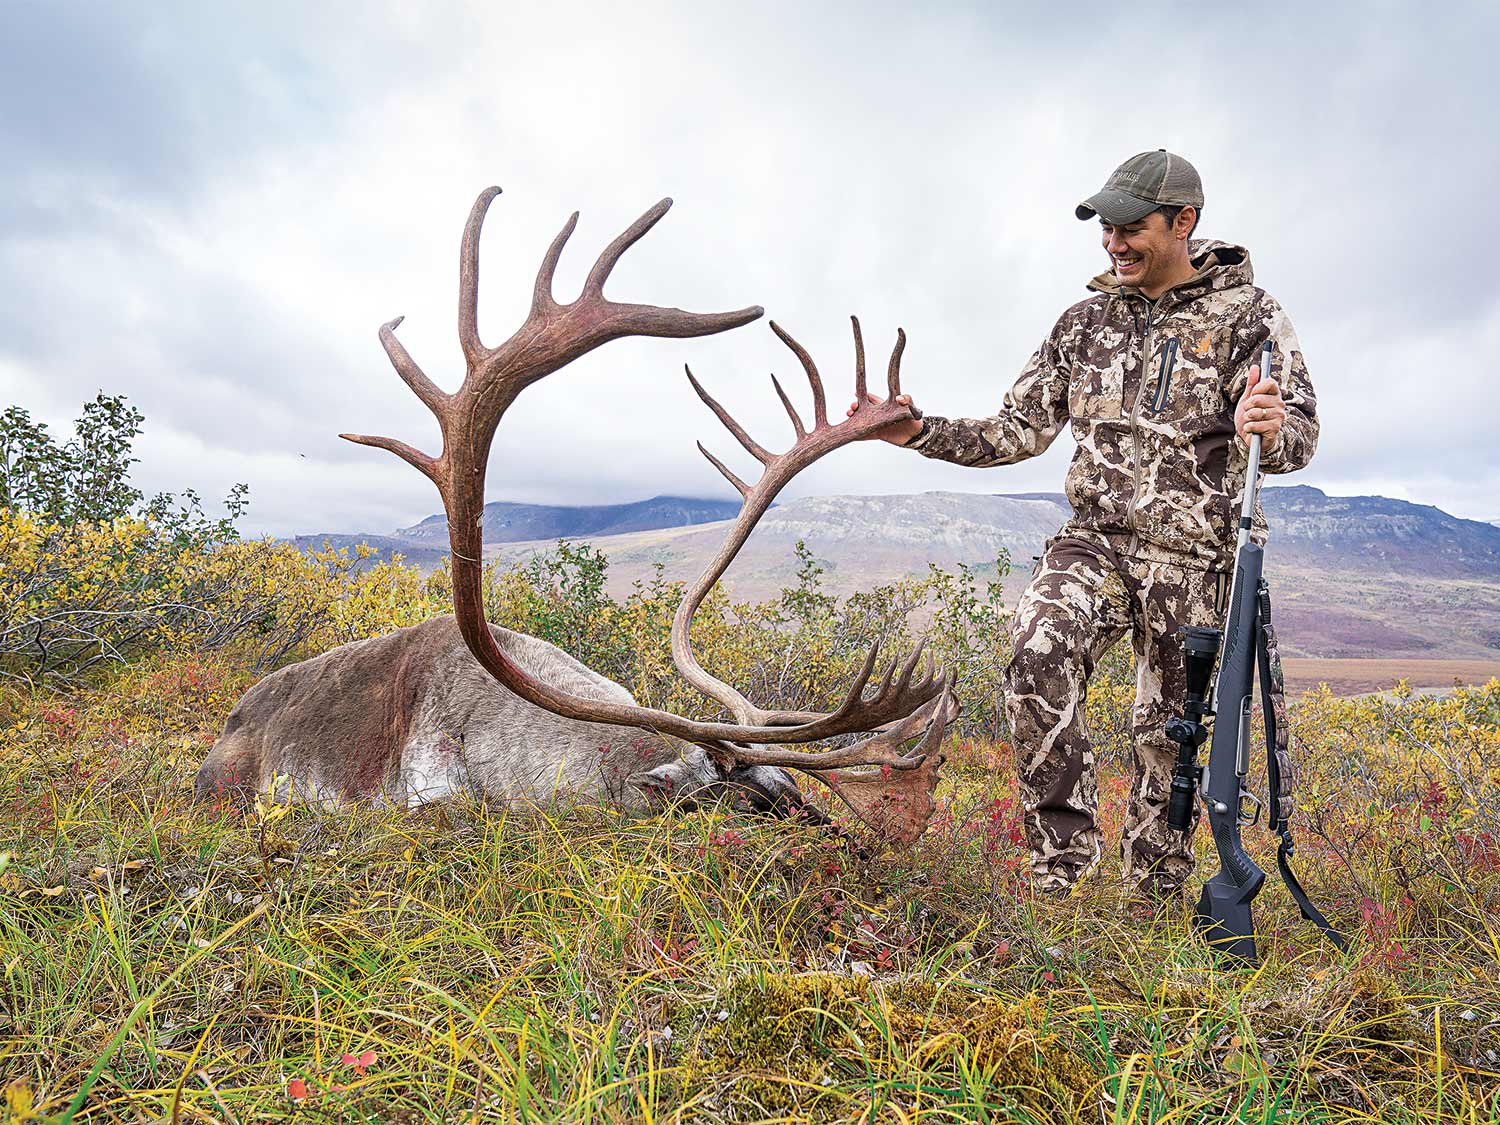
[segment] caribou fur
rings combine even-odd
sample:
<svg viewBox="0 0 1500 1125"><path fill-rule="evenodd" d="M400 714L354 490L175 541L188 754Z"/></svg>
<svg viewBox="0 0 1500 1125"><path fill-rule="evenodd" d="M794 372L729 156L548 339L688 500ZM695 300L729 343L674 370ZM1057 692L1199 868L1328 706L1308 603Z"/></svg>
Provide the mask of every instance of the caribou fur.
<svg viewBox="0 0 1500 1125"><path fill-rule="evenodd" d="M329 804L382 801L410 806L466 790L490 799L544 805L573 800L649 810L670 803L692 805L729 796L756 809L784 815L803 809L797 787L781 768L741 766L726 775L702 748L653 731L567 719L526 702L485 673L466 647L452 614L388 634L349 644L271 674L252 687L235 707L197 776L195 790L200 798L268 793ZM630 692L545 641L491 625L491 633L503 651L531 675L579 697L633 704Z"/></svg>

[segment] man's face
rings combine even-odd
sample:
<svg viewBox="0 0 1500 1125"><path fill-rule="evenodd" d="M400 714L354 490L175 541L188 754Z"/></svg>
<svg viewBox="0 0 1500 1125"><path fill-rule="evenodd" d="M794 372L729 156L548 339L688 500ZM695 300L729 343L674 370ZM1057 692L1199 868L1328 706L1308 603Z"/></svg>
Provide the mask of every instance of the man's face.
<svg viewBox="0 0 1500 1125"><path fill-rule="evenodd" d="M1151 291L1169 282L1183 252L1183 243L1161 212L1152 212L1140 220L1128 224L1114 225L1101 218L1102 245L1110 257L1115 276L1122 285Z"/></svg>

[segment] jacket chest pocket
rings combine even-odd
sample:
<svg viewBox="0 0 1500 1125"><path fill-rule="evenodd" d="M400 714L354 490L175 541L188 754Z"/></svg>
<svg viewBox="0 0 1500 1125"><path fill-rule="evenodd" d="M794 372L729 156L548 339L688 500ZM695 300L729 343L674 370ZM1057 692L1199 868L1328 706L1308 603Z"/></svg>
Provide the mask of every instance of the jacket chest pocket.
<svg viewBox="0 0 1500 1125"><path fill-rule="evenodd" d="M1142 414L1165 421L1213 417L1227 409L1227 399L1222 376L1215 361L1216 354L1214 349L1195 344L1187 337L1172 336L1165 339L1148 367L1141 402Z"/></svg>
<svg viewBox="0 0 1500 1125"><path fill-rule="evenodd" d="M1069 406L1071 418L1077 421L1118 421L1123 417L1124 383L1123 363L1118 359L1107 365L1081 365L1074 368L1069 381Z"/></svg>
<svg viewBox="0 0 1500 1125"><path fill-rule="evenodd" d="M1149 364L1143 388L1145 411L1152 415L1161 415L1169 399L1179 351L1179 340L1175 337L1167 337L1154 364L1154 374Z"/></svg>

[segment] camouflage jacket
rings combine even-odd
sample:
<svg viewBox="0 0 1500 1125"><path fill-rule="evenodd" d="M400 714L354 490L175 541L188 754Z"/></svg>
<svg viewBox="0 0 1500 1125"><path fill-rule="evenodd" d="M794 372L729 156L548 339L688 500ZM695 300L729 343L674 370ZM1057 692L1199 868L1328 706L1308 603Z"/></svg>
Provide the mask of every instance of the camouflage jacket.
<svg viewBox="0 0 1500 1125"><path fill-rule="evenodd" d="M1318 436L1315 396L1293 328L1277 302L1254 284L1247 250L1220 242L1195 240L1189 247L1196 274L1152 303L1137 290L1122 287L1106 272L1087 286L1097 294L1065 311L1006 396L997 416L980 419L929 417L910 446L925 456L974 467L1009 464L1043 453L1068 422L1078 446L1065 485L1076 527L1128 537L1123 548L1136 557L1221 569L1231 565L1249 452L1234 432L1233 411L1268 334L1276 344L1273 370L1288 410L1277 441L1263 450L1262 469L1271 474L1303 468L1313 456ZM1253 537L1264 542L1265 519L1257 507Z"/></svg>

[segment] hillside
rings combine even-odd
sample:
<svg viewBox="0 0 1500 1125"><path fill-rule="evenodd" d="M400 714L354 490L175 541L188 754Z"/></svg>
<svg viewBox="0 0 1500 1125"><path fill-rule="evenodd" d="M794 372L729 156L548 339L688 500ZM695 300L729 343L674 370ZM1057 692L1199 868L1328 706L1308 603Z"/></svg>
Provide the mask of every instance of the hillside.
<svg viewBox="0 0 1500 1125"><path fill-rule="evenodd" d="M1354 573L1384 573L1455 579L1500 580L1500 528L1487 523L1454 517L1435 507L1377 496L1332 497L1309 485L1265 488L1262 506L1273 530L1277 559L1282 565L1302 564Z"/></svg>
<svg viewBox="0 0 1500 1125"><path fill-rule="evenodd" d="M307 552L331 548L352 550L356 546L362 544L376 550L372 558L378 561L387 561L398 554L406 563L416 566L425 572L436 568L449 554L446 541L442 541L442 546L428 545L415 540L387 535L327 533L297 536L290 541L301 550Z"/></svg>
<svg viewBox="0 0 1500 1125"><path fill-rule="evenodd" d="M1331 497L1310 486L1270 486L1263 491L1263 505L1273 530L1268 558L1282 640L1289 655L1323 659L1374 658L1500 660L1500 527L1450 516L1436 508L1382 497ZM768 512L725 578L735 599L758 600L772 596L795 577L794 543L805 540L825 569L825 587L842 595L906 575L924 575L929 562L950 569L963 562L991 577L998 548L1008 552L1012 565L1005 596L1013 603L1044 543L1065 521L1069 512L1061 494L992 495L935 492L912 495L818 497L787 501ZM640 504L570 508L495 503L485 507L487 554L511 561L550 547L559 536L587 538L611 557L610 586L619 595L662 563L669 578L690 579L716 554L735 506L731 502L658 497ZM303 536L300 543L365 541L426 568L441 559L445 520L437 515L391 537Z"/></svg>
<svg viewBox="0 0 1500 1125"><path fill-rule="evenodd" d="M618 505L568 506L490 502L483 509L484 538L489 543L609 536L664 527L686 526L734 518L738 511L738 502L724 500L660 496L642 501ZM435 547L446 553L448 538L447 517L437 513L414 526L396 531L393 538Z"/></svg>

